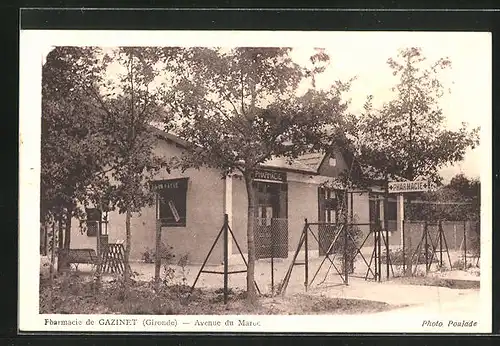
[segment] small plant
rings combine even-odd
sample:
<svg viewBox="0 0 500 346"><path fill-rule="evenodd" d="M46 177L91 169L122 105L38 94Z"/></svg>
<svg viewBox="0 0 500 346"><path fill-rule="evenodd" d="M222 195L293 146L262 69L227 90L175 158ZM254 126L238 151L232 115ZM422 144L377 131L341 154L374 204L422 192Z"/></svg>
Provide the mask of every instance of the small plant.
<svg viewBox="0 0 500 346"><path fill-rule="evenodd" d="M283 285L283 281L281 281L275 286L274 290L274 294L276 295L280 295L282 292Z"/></svg>
<svg viewBox="0 0 500 346"><path fill-rule="evenodd" d="M147 248L142 254L142 260L146 263L154 263L154 253L151 249Z"/></svg>
<svg viewBox="0 0 500 346"><path fill-rule="evenodd" d="M344 230L335 243L332 248L332 252L340 255L341 270L343 273L345 269L344 258L344 252L346 252L347 257L347 261L348 271L350 274L354 273L354 261L356 257L359 245L361 241L363 234L362 230L355 224L357 222L357 218L355 217L350 221L354 224L347 225L348 229L348 234L347 243L345 245Z"/></svg>
<svg viewBox="0 0 500 346"><path fill-rule="evenodd" d="M160 257L163 263L164 262L170 263L175 257L175 256L172 251L174 247L168 246L167 246L163 243L161 243L160 250ZM146 263L154 263L156 258L156 253L154 249L146 248L146 249L142 254L142 260Z"/></svg>
<svg viewBox="0 0 500 346"><path fill-rule="evenodd" d="M186 253L180 258L177 264L181 269L182 279L182 285L187 285L187 276L189 273L189 272L186 268L188 261L189 255Z"/></svg>
<svg viewBox="0 0 500 346"><path fill-rule="evenodd" d="M408 266L410 263L414 265L417 264L426 264L426 258L425 254L422 250L417 254L411 251L407 250L403 253L403 249L400 248L395 250L389 249L389 256L390 262L394 265L401 265L405 262ZM427 263L435 263L439 261L438 257L435 254L433 257L433 251L429 247L427 255ZM381 261L384 265L387 260L387 255L385 250L384 250L381 257Z"/></svg>
<svg viewBox="0 0 500 346"><path fill-rule="evenodd" d="M442 265L441 263L437 263L437 270L441 272L444 272L449 270L444 261L443 261Z"/></svg>
<svg viewBox="0 0 500 346"><path fill-rule="evenodd" d="M466 268L464 259L456 259L452 264L452 269L459 270L466 270L474 267L475 265L470 261L467 262L467 266Z"/></svg>
<svg viewBox="0 0 500 346"><path fill-rule="evenodd" d="M163 276L162 281L165 286L170 286L174 283L175 273L175 269L169 265L167 264L166 263L163 267Z"/></svg>

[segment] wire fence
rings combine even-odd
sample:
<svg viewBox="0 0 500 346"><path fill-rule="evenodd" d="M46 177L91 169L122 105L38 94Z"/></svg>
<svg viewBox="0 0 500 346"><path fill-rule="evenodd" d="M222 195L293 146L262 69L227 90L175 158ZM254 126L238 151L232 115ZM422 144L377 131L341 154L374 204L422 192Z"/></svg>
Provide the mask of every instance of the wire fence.
<svg viewBox="0 0 500 346"><path fill-rule="evenodd" d="M404 240L401 248L392 255L393 262L404 262L403 256L406 257L406 263L410 266L417 266L423 263L428 263L427 272L437 269L467 269L473 266L479 266L480 250L480 222L471 220L459 221L429 221L425 220L411 221L406 220L403 222ZM441 259L445 257L444 261Z"/></svg>
<svg viewBox="0 0 500 346"><path fill-rule="evenodd" d="M306 220L302 236L283 282L282 293L286 289L296 266L304 266L304 285L306 290L312 286L325 284L329 285L348 284L350 278L361 278L368 280L380 281L402 276L426 274L438 270L465 270L473 266L479 266L480 250L480 226L478 221L404 221L402 225L403 229L398 231L395 223L379 221L375 223L310 223Z"/></svg>
<svg viewBox="0 0 500 346"><path fill-rule="evenodd" d="M256 218L255 221L254 232L254 236L256 252L256 259L271 258L288 258L288 219L282 218Z"/></svg>
<svg viewBox="0 0 500 346"><path fill-rule="evenodd" d="M382 281L401 276L426 274L438 270L466 270L473 266L479 267L480 251L480 222L475 218L468 220L406 220L402 221L377 219L370 218L369 222L357 222L357 218L347 218L348 222L309 222L305 219L302 230L289 228L289 219L266 217L254 219L255 258L258 260L255 266L255 284L260 293L274 295L284 292L292 286L297 291L320 285L333 286L348 284L351 278L360 278L365 280ZM226 296L228 287L228 274L246 272L247 266L244 255L238 247L243 263L238 268L232 265L231 269L227 269L228 255L226 250L224 257L225 268L216 274L223 274ZM231 286L244 288L245 281L243 276L231 278ZM232 233L226 221L220 233ZM216 273L213 271L203 270L205 263L199 273ZM301 236L297 242L297 233Z"/></svg>

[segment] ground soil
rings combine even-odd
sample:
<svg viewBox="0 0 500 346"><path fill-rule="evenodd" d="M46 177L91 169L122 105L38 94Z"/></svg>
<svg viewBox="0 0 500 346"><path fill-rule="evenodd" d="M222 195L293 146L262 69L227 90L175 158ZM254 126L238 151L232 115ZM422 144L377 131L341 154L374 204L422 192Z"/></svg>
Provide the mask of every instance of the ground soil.
<svg viewBox="0 0 500 346"><path fill-rule="evenodd" d="M196 289L189 295L190 287L176 285L167 287L163 285L159 292L155 291L152 283L141 281L131 281L129 292L125 294L119 281L104 281L99 293L93 292L93 284L89 277L74 275L61 275L54 280L53 289L50 289L50 284L45 278L41 282L41 290L40 313L75 314L145 314L164 315L179 314L186 315L211 314L252 315L335 314L354 314L378 312L403 307L399 305L393 305L383 302L357 299L331 298L324 295L317 295L295 294L283 297L261 297L256 305L248 305L245 299L245 292L238 290L230 290L227 305L223 304L223 290L205 289Z"/></svg>
<svg viewBox="0 0 500 346"><path fill-rule="evenodd" d="M335 270L327 265L320 266L320 258L310 259L309 275L309 284L306 292L304 266L294 268L284 297L271 297L273 291L270 279L270 264L265 261L256 261L255 278L262 294L257 307L249 307L244 299L246 283L245 273L230 275L229 286L232 291L227 307L222 302L222 275L202 273L195 286L194 292L189 304L185 304L183 298L194 283L201 265L176 266L171 264L161 269L164 278L167 268L172 275L166 284L171 287L156 295L151 285L154 274L154 264L136 262L130 264L134 273L135 286L127 300L118 295L117 278L110 275L104 276L104 290L97 296L91 292L91 271L82 264L79 268L78 275L69 280L60 278L55 285L52 296L53 302L52 306L48 306L49 290L46 283L48 269L46 261L41 265L41 273L40 308L42 312L77 313L114 313L137 314L145 313L164 314L324 314L351 314L387 311L430 306L460 305L463 300L462 309L474 309L478 306L479 288L478 270L461 271L457 270L429 273L426 277L398 278L390 277L390 281L382 274L383 281L365 280L365 270L358 262L354 277L349 277L349 284L345 285ZM283 278L290 265L289 259L274 262L274 293L278 289ZM229 270L243 269L243 264L231 264ZM221 271L223 266L207 266L208 270ZM312 284L311 279L319 267L318 276Z"/></svg>

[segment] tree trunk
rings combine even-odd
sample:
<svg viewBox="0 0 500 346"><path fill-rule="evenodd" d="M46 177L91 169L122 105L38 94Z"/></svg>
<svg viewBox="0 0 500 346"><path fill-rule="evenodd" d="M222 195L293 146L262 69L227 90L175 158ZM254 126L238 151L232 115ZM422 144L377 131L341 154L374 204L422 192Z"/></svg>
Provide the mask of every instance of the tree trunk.
<svg viewBox="0 0 500 346"><path fill-rule="evenodd" d="M66 228L63 230L65 231L64 236L64 247L65 249L69 249L71 246L71 216L73 213L73 212L69 207L66 211Z"/></svg>
<svg viewBox="0 0 500 346"><path fill-rule="evenodd" d="M126 214L126 242L125 247L124 262L124 286L125 294L127 294L128 290L128 286L130 278L131 273L130 272L129 263L131 244L131 227L130 223L131 219L131 214L130 210L127 209Z"/></svg>
<svg viewBox="0 0 500 346"><path fill-rule="evenodd" d="M49 279L49 288L50 286L49 293L48 302L49 308L49 312L52 312L52 308L54 284L53 283L54 279L55 259L56 237L55 224L54 220L51 220L52 226L51 224L52 233L51 231L51 236L49 239L49 244L51 252L50 256Z"/></svg>
<svg viewBox="0 0 500 346"><path fill-rule="evenodd" d="M64 241L63 234L64 236L63 229L63 220L62 213L59 217L58 222L58 226L57 247L57 259L58 257L57 266L57 272L61 272L65 265L63 246L64 246L63 239Z"/></svg>
<svg viewBox="0 0 500 346"><path fill-rule="evenodd" d="M99 294L101 288L102 278L102 260L103 258L101 241L102 227L102 215L103 211L102 202L99 202L99 207L101 218L98 224L96 242L97 262L96 269L94 273L94 281L93 290L95 295Z"/></svg>
<svg viewBox="0 0 500 346"><path fill-rule="evenodd" d="M156 224L156 231L155 252L155 287L156 291L158 291L160 286L160 281L161 259L161 230L162 232L161 223L160 221L157 217Z"/></svg>
<svg viewBox="0 0 500 346"><path fill-rule="evenodd" d="M248 211L247 234L248 259L247 280L247 301L252 304L256 303L257 299L255 285L255 249L254 234L255 212L255 193L252 182L252 177L250 172L246 172L244 176L248 199Z"/></svg>

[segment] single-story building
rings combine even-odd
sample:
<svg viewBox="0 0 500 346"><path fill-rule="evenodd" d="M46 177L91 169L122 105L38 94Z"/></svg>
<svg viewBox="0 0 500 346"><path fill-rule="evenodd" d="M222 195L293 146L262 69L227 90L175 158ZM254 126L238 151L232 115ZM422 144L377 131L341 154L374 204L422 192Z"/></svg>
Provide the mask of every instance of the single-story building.
<svg viewBox="0 0 500 346"><path fill-rule="evenodd" d="M140 260L146 251L155 251L156 219L161 219L162 242L172 248L177 258L187 254L189 263L202 263L223 224L224 214L228 214L229 224L236 239L231 240L229 246L229 254L238 255L236 240L245 254L247 250L247 193L242 176L236 173L225 177L216 169L203 167L199 169L189 169L185 171L160 172L155 178L159 196L155 206L143 208L141 212L133 215L131 221L131 260ZM342 195L342 185L335 188L326 188L323 183L334 181L350 167L349 156L339 150L328 154L313 153L301 156L290 164L286 159L276 158L268 161L255 173L254 184L257 202L255 229L256 259L270 257L270 241L274 243L276 256L286 258L296 249L306 218L311 222L336 222L338 204L330 203L336 194L339 199ZM368 192L352 192L352 198L348 204L357 222L368 223L374 215ZM156 154L167 157L180 156L187 143L176 136L159 131ZM103 230L110 243L125 239L125 215L111 211L107 216L107 222ZM88 227L85 233L80 232L79 221L75 219L72 224L71 248L96 248L96 232L94 227ZM208 263L221 264L223 255L222 241L218 241ZM318 249L318 242L309 241L309 249ZM368 231L368 226L363 226L364 233Z"/></svg>

